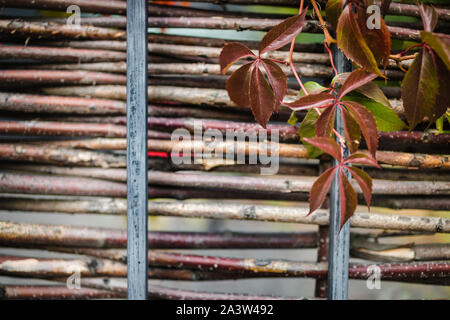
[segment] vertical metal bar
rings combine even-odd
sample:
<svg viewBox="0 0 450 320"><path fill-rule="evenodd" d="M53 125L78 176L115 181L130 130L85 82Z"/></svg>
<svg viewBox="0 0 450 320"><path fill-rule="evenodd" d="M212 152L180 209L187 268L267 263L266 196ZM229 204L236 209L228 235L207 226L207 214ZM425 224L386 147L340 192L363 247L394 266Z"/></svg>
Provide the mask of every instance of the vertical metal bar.
<svg viewBox="0 0 450 320"><path fill-rule="evenodd" d="M147 122L148 111L147 74L148 39L147 34L147 7L146 0L127 0L127 233L128 299L142 300L147 298L148 254L148 241L147 237L148 225L148 215L147 210L148 202L148 174L147 141L148 137Z"/></svg>
<svg viewBox="0 0 450 320"><path fill-rule="evenodd" d="M318 229L317 258L317 262L328 262L329 238L329 226L319 226ZM328 287L327 279L316 279L315 290L315 298L327 298L327 285ZM319 175L331 166L331 161L320 159L319 168ZM329 209L329 198L327 198L320 208L324 209Z"/></svg>
<svg viewBox="0 0 450 320"><path fill-rule="evenodd" d="M340 221L340 197L339 199L340 190L337 175L333 181L330 193L330 212L329 235L328 278L328 299L333 300L344 300L348 299L348 278L349 256L350 232L350 225L348 220L339 233ZM347 72L352 70L351 62L347 60L343 53L334 46L333 51L333 56L338 73ZM335 129L339 134L344 135L343 123L341 117L341 113L338 107L336 111ZM333 159L333 166L337 165L337 161ZM348 156L348 150L345 150L344 155Z"/></svg>

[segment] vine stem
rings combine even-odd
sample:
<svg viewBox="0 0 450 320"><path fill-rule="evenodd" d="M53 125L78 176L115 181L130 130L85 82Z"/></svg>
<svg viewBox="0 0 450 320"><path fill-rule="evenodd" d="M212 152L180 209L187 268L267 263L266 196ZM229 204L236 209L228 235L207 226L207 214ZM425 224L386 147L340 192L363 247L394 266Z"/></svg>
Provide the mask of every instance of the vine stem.
<svg viewBox="0 0 450 320"><path fill-rule="evenodd" d="M291 42L290 50L289 52L288 63L291 68L294 75L301 88L305 94L305 95L309 95L299 76L296 70L292 61L293 52L295 43L296 37L294 37ZM304 0L301 0L299 8L298 16L299 15L302 13L303 8Z"/></svg>
<svg viewBox="0 0 450 320"><path fill-rule="evenodd" d="M318 18L324 32L325 38L325 42L329 45L336 42L336 40L332 37L328 31L328 30L322 16L319 8L315 0L311 0L311 2L314 8L314 10Z"/></svg>
<svg viewBox="0 0 450 320"><path fill-rule="evenodd" d="M338 73L334 63L332 53L326 42L324 42L324 46L326 49L329 55L331 65L336 76L338 75Z"/></svg>

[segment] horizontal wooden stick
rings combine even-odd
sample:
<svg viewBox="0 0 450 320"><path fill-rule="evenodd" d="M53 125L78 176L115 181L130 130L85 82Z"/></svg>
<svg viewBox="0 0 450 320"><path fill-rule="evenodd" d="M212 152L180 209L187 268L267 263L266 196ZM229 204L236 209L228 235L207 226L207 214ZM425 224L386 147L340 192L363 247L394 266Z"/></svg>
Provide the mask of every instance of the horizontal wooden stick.
<svg viewBox="0 0 450 320"><path fill-rule="evenodd" d="M125 156L89 151L78 150L67 148L39 146L20 144L0 144L0 157L2 160L17 161L28 161L42 163L49 163L61 165L94 166L108 168L126 167L126 161Z"/></svg>
<svg viewBox="0 0 450 320"><path fill-rule="evenodd" d="M113 40L126 40L126 32L122 30L90 26L62 24L47 22L27 22L20 19L15 20L3 19L0 22L0 33L26 36L42 38L56 39L59 38L84 39Z"/></svg>
<svg viewBox="0 0 450 320"><path fill-rule="evenodd" d="M234 232L212 233L184 232L153 232L148 232L149 249L223 249L227 248L252 249L275 248L281 249L304 248L315 248L317 244L317 232L291 233L250 233ZM0 244L10 246L23 246L30 247L55 246L84 248L127 248L127 237L126 230L118 229L83 227L59 225L31 224L7 222L0 222ZM5 206L1 206L3 210L17 210L16 205L23 208L28 205L28 210L32 210L32 201L25 200L21 205L20 200L12 198L6 199L2 198L2 202L5 202ZM33 202L38 205L44 205L39 209L60 211L57 208L65 203L48 201L43 203ZM66 211L71 204L77 206L74 202L66 202ZM126 210L126 203L125 208L119 207L123 215ZM124 203L117 202L120 207ZM97 204L102 203L101 199Z"/></svg>
<svg viewBox="0 0 450 320"><path fill-rule="evenodd" d="M187 203L180 201L169 202L159 201L150 201L148 205L150 215L172 216L180 217L224 219L251 220L297 223L328 225L328 214L326 210L319 210L307 217L308 210L305 208L283 207L274 206L221 203L216 199L214 203L209 202L201 203ZM350 221L353 227L403 230L423 232L450 232L450 219L434 217L422 217L395 215L356 213ZM10 204L9 208L28 210L32 204L35 211L53 212L55 211L73 213L125 214L126 201L122 199L108 199L97 201L82 200L77 201L49 200L29 201L23 204L18 201ZM88 179L64 180L73 182L70 187L58 185L45 191L46 194L84 195L107 196L108 191L110 196L114 196L113 192L105 189L95 190ZM17 193L17 189L9 188L3 183L0 190L5 193ZM123 187L118 192L118 197L123 197L127 188ZM38 186L32 188L35 193L43 193ZM20 189L19 193L30 193L30 187L26 190ZM0 207L8 208L8 204L0 203ZM21 175L14 175L14 178L22 178ZM41 181L35 179L36 183ZM85 188L81 189L84 183Z"/></svg>
<svg viewBox="0 0 450 320"><path fill-rule="evenodd" d="M86 49L67 48L49 47L37 47L2 45L0 48L0 59L30 59L39 61L60 62L72 62L76 63L81 62L97 62L126 61L126 53L122 52L106 50Z"/></svg>
<svg viewBox="0 0 450 320"><path fill-rule="evenodd" d="M147 35L150 45L157 43L168 44L174 44L192 46L212 47L221 48L227 43L233 42L236 40L230 40L215 38L203 37L185 36L166 34L152 34ZM126 51L126 41L110 40L87 40L83 41L69 40L68 41L36 42L44 45L64 47L111 50ZM323 45L311 43L313 44L296 43L294 47L294 52L310 52L323 53ZM239 41L252 49L258 50L259 46L259 41L251 41L243 40ZM277 50L284 51L289 51L290 47L291 46L287 45Z"/></svg>
<svg viewBox="0 0 450 320"><path fill-rule="evenodd" d="M289 201L308 201L308 193L285 193L260 191L213 189L208 189L208 193L203 188L192 189L156 186L149 186L149 197L154 198L172 198L180 200L191 199L243 199L268 200L266 199ZM447 210L450 206L450 200L445 196L416 196L374 195L372 201L373 206L385 207L397 209L414 209L437 210ZM120 179L124 176L123 172L112 172L111 171L94 175L106 179ZM106 206L106 211L98 213L117 214L113 207ZM86 195L81 191L73 191L73 196ZM364 199L360 196L358 200L359 204L365 204ZM92 212L86 207L81 207L82 212ZM62 205L59 210L68 210ZM57 192L65 192L67 191L57 189ZM93 175L92 171L85 174ZM52 210L48 207L47 211Z"/></svg>
<svg viewBox="0 0 450 320"><path fill-rule="evenodd" d="M229 98L227 91L224 89L198 88L190 88L177 86L161 85L151 85L149 88L149 100L155 102L168 101L196 105L206 105L220 107L237 107ZM67 96L92 97L97 98L119 100L126 100L126 86L114 85L99 85L97 86L75 86L53 87L43 87L37 88L37 90L48 95ZM398 113L404 112L400 101L396 100L391 100L394 110ZM292 94L286 96L286 101L294 98ZM283 107L282 110L287 110L288 108Z"/></svg>
<svg viewBox="0 0 450 320"><path fill-rule="evenodd" d="M148 17L148 27L167 28L198 28L241 31L245 30L260 31L267 31L284 20L280 19L256 18L246 18L246 19L224 16L218 16L214 17ZM117 17L89 17L81 19L81 23L86 26L88 25L97 28L126 28L126 17ZM392 38L401 40L420 41L420 34L418 30L401 27L387 26ZM39 29L39 25L44 25L60 23L65 23L65 19L53 19L37 22L29 22L23 27L18 23L14 29L18 34L24 34L38 28L40 34L46 34L44 31ZM318 20L307 20L302 28L302 32L313 33L322 33L322 28ZM68 32L65 37L75 37L78 35L73 35ZM122 35L116 37L122 39Z"/></svg>
<svg viewBox="0 0 450 320"><path fill-rule="evenodd" d="M403 262L422 261L445 260L450 260L450 244L446 243L432 244L415 244L413 243L400 245L402 244L387 245L356 238L351 243L351 256L374 261L391 262Z"/></svg>
<svg viewBox="0 0 450 320"><path fill-rule="evenodd" d="M126 114L126 103L122 101L102 99L97 99L73 97L38 95L15 93L0 92L0 110L5 111L40 113L63 113L88 115L92 114L96 115L101 114L106 114L110 115L117 114Z"/></svg>
<svg viewBox="0 0 450 320"><path fill-rule="evenodd" d="M152 63L148 65L148 73L151 75L173 74L174 75L221 75L219 64L197 63ZM102 62L100 63L72 64L53 64L49 65L45 64L39 66L33 67L39 70L43 69L52 70L70 70L76 72L86 71L99 72L126 73L126 62ZM295 64L296 71L306 77L329 77L331 74L331 69L322 65L304 64ZM293 76L292 69L284 65L280 65L281 69L289 76ZM243 65L238 64L231 66L227 73L230 74ZM110 84L119 84L120 78L113 78L115 82ZM69 73L61 73L61 79L66 75L73 76ZM104 84L99 81L99 84Z"/></svg>
<svg viewBox="0 0 450 320"><path fill-rule="evenodd" d="M267 259L262 260L249 258L243 259L171 253L156 251L149 251L149 265L153 267L170 267L204 271L204 270L235 274L249 275L253 278L256 274L261 277L292 277L325 278L327 273L327 263L314 263ZM59 259L37 259L8 256L0 256L0 273L8 276L54 277L69 276L78 271L81 277L96 277L100 276L115 277L126 277L126 265L107 259L92 258L88 259L84 258L67 260ZM414 279L418 280L434 278L444 280L450 276L450 262L425 262L376 264L381 270L381 279L394 281L404 279ZM353 279L366 279L370 277L369 265L361 264L350 264L349 269L349 277ZM103 254L103 250L89 249L56 249L63 252L81 253L85 251L88 255L93 256L97 253Z"/></svg>
<svg viewBox="0 0 450 320"><path fill-rule="evenodd" d="M226 293L208 292L184 290L152 285L148 285L148 295L149 299L186 300L259 300L302 300L306 298L300 297L301 298L271 296L267 295L260 296L232 293ZM96 281L96 279L89 279L83 278L81 281L82 286L102 289L107 290L112 290L126 293L127 291L126 285L109 284L109 280L106 285L104 281Z"/></svg>
<svg viewBox="0 0 450 320"><path fill-rule="evenodd" d="M237 155L248 154L260 154L260 152L265 152L269 155L278 153L280 157L303 159L308 157L306 148L302 145L270 142L266 143L254 142L217 141L214 146L214 150L221 151L224 156L227 151ZM396 166L430 168L450 169L450 162L447 154L446 156L388 151L377 151L376 158L380 163ZM208 141L190 140L188 138L182 141L162 140L151 139L148 144L149 150L156 151L162 151L170 153L176 150L181 150L185 153L201 153L208 150L212 151ZM58 146L74 148L85 148L95 150L125 150L127 142L123 139L109 139L97 138L95 139L71 140L48 142L42 144L52 146ZM235 122L230 122L229 129L235 132L243 132L239 130L249 129L254 125L240 126ZM289 135L297 133L289 131L279 133L281 140L295 140ZM275 130L282 126L272 125L267 125L268 137L271 133L271 130ZM397 133L386 133L395 137ZM383 133L380 132L380 141L383 137ZM212 126L207 129L218 129ZM230 164L222 161L222 165ZM154 125L156 124L150 120L148 121ZM3 156L0 151L0 158ZM186 127L191 128L188 124ZM381 147L385 146L381 143ZM221 165L218 161L217 165Z"/></svg>
<svg viewBox="0 0 450 320"><path fill-rule="evenodd" d="M34 286L28 285L0 285L0 300L16 300L14 299L23 300L52 300L54 299L59 300L63 299L74 300L97 299L110 299L125 298L126 296L124 293L120 292L90 288L70 289L65 286L58 286L38 285Z"/></svg>
<svg viewBox="0 0 450 320"><path fill-rule="evenodd" d="M102 123L102 124L77 123L71 122L63 123L65 122L59 122L23 121L0 121L0 133L5 134L39 135L66 136L86 136L117 137L126 137L126 128L125 126Z"/></svg>
<svg viewBox="0 0 450 320"><path fill-rule="evenodd" d="M126 3L123 1L112 1L98 0L94 2L87 0L42 0L31 2L24 0L1 0L0 3L3 7L22 8L30 8L48 10L66 11L68 6L73 5L79 6L82 12L107 14L126 15ZM227 4L254 4L265 5L298 6L299 1L273 0L227 0ZM407 15L420 17L418 8L414 5L399 3L391 3L388 13L400 15ZM160 6L163 13L167 11L172 11L177 10L184 13L184 15L189 16L188 12L194 12L198 16L200 10L189 9L178 7L173 8L164 6ZM449 20L449 10L445 8L440 8L438 4L436 9L439 14L439 19ZM148 4L149 12L157 14L158 10L155 4ZM193 2L210 2L205 0L196 0ZM324 1L317 1L321 4L324 4Z"/></svg>
<svg viewBox="0 0 450 320"><path fill-rule="evenodd" d="M55 70L0 70L0 81L2 81L1 86L45 85L59 85L63 84L70 85L85 85L108 84L115 84L122 85L126 84L126 76L109 73L92 72L75 70L71 71Z"/></svg>
<svg viewBox="0 0 450 320"><path fill-rule="evenodd" d="M152 170L148 173L150 184L155 185L171 186L187 188L213 188L229 190L256 191L274 192L281 193L309 192L316 177L293 177L273 176L267 177L252 175L241 176L213 173L188 173L190 172L177 173L157 171ZM374 180L372 190L373 194L394 195L446 195L450 194L450 182L438 181L406 181ZM47 184L54 186L60 184L69 183L74 178L68 177L30 175L19 175L7 173L1 173L3 179L0 186L6 190L26 190L29 188L23 183L28 179L34 183L31 189L36 188L40 185L44 186ZM96 185L107 184L107 181L92 179L94 190ZM354 187L357 192L361 193L358 185L354 182ZM110 182L114 190L119 190L114 182ZM124 179L124 170L119 178ZM70 192L70 188L65 192Z"/></svg>

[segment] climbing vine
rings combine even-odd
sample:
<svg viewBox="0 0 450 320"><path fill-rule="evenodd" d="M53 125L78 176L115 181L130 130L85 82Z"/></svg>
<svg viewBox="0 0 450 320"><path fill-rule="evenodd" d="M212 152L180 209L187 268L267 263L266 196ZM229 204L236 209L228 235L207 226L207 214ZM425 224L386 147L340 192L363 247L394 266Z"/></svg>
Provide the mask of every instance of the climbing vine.
<svg viewBox="0 0 450 320"><path fill-rule="evenodd" d="M369 207L372 194L372 179L365 171L351 164L379 167L376 158L378 143L378 131L395 131L407 128L412 131L421 121L436 122L437 129L442 131L444 116L450 121L448 110L450 98L450 36L433 32L439 19L435 8L417 2L424 29L420 34L421 41L396 54L391 54L391 34L383 18L389 9L391 0L382 0L379 8L380 16L372 29L367 22L373 18L370 13L375 1L367 0L329 0L325 7L326 21L322 18L320 9L315 0L311 0L313 13L317 16L325 34L324 46L329 55L335 75L329 87L324 87L314 82L303 83L294 66L292 59L295 39L305 25L307 9L301 0L298 15L288 18L268 31L260 43L257 55L244 45L238 42L227 43L223 48L220 57L221 72L225 74L230 66L241 59L250 59L227 78L226 88L230 98L239 107L250 108L256 121L265 128L273 112L278 112L281 104L293 110L289 123L298 125L297 111L308 110L299 127L299 135L310 157L316 157L325 152L337 160L337 165L324 171L313 184L309 197L310 213L321 206L336 175L340 186L341 226L355 213L357 202L356 192L345 174L350 174L359 186ZM385 72L390 61L394 61L405 73L401 86L401 96L407 125L397 116L383 92L373 81L377 78L388 79ZM334 66L330 48L334 43L353 63L355 69L350 73L338 74ZM285 65L290 67L301 88L295 100L288 98L287 76L279 65ZM266 53L278 49L290 43L289 57L284 61L264 57ZM344 125L344 136L333 128L337 114L341 117ZM359 150L362 137L368 150ZM403 62L413 60L407 71L404 67ZM329 25L335 30L335 38L330 34ZM350 156L344 157L344 151L348 147Z"/></svg>

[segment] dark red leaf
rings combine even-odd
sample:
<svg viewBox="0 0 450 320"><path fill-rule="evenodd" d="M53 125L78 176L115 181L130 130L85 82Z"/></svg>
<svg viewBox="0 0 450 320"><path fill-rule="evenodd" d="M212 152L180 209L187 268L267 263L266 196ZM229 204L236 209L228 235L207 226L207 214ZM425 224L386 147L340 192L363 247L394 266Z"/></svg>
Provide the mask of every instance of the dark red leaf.
<svg viewBox="0 0 450 320"><path fill-rule="evenodd" d="M355 192L353 188L345 174L344 175L343 169L340 169L338 174L339 178L340 192L340 203L341 207L340 220L340 230L347 221L354 213L356 209L357 205L357 197Z"/></svg>
<svg viewBox="0 0 450 320"><path fill-rule="evenodd" d="M352 71L348 77L346 79L343 84L338 97L339 100L348 93L368 83L377 77L377 75L372 73L370 73L362 69L357 69L353 71Z"/></svg>
<svg viewBox="0 0 450 320"><path fill-rule="evenodd" d="M316 123L316 136L319 137L330 137L332 133L332 130L334 126L336 113L336 109L334 105L330 107L326 108L321 114L318 119Z"/></svg>
<svg viewBox="0 0 450 320"><path fill-rule="evenodd" d="M350 167L346 166L346 169L351 173L353 177L357 182L361 189L363 193L366 203L370 211L370 207L372 192L372 179L367 173L360 169L355 167Z"/></svg>
<svg viewBox="0 0 450 320"><path fill-rule="evenodd" d="M242 108L246 108L250 107L250 86L249 88L250 80L250 69L253 63L247 63L235 71L227 80L226 85L226 89L231 100L237 105Z"/></svg>
<svg viewBox="0 0 450 320"><path fill-rule="evenodd" d="M275 95L257 64L256 63L251 75L250 88L250 104L252 112L256 121L264 128L265 128L274 110L275 106Z"/></svg>
<svg viewBox="0 0 450 320"><path fill-rule="evenodd" d="M305 21L305 17L307 10L303 10L303 12L299 15L293 16L285 20L267 32L263 39L261 41L259 47L259 56L265 52L275 50L282 47L288 43L301 32L303 26Z"/></svg>
<svg viewBox="0 0 450 320"><path fill-rule="evenodd" d="M356 102L350 101L344 101L343 103L347 108L357 123L359 124L367 145L369 151L374 158L378 145L378 133L377 126L375 118L370 111L360 104Z"/></svg>
<svg viewBox="0 0 450 320"><path fill-rule="evenodd" d="M374 73L380 76L384 77L378 67L378 63L376 60L374 55L365 40L352 10L351 11L352 5L348 4L344 9L339 19L336 32L337 36L337 45L343 52L349 58L369 72Z"/></svg>
<svg viewBox="0 0 450 320"><path fill-rule="evenodd" d="M230 66L240 59L247 57L258 58L254 54L249 48L242 44L238 42L232 42L226 44L223 48L220 54L219 60L222 74L226 73Z"/></svg>
<svg viewBox="0 0 450 320"><path fill-rule="evenodd" d="M339 162L343 161L342 160L341 148L340 147L334 139L330 138L321 137L318 137L314 138L303 138L305 141L325 152L329 154L333 157Z"/></svg>
<svg viewBox="0 0 450 320"><path fill-rule="evenodd" d="M326 198L332 182L335 176L336 171L339 167L334 167L328 169L321 174L316 180L312 186L309 196L309 207L310 209L308 215L318 209L322 204Z"/></svg>
<svg viewBox="0 0 450 320"><path fill-rule="evenodd" d="M325 107L333 104L335 100L334 96L327 92L323 92L316 94L309 94L304 96L293 102L287 103L283 103L289 106L293 110L297 111L307 109L321 107Z"/></svg>
<svg viewBox="0 0 450 320"><path fill-rule="evenodd" d="M276 102L275 108L278 113L279 107L283 99L287 92L287 77L280 67L272 61L267 59L262 59L262 63L266 71L269 82L275 94Z"/></svg>
<svg viewBox="0 0 450 320"><path fill-rule="evenodd" d="M405 115L408 121L410 130L411 130L426 117L431 117L433 112L433 107L435 104L439 85L435 65L429 52L424 48L414 60L411 65L402 82L401 91Z"/></svg>
<svg viewBox="0 0 450 320"><path fill-rule="evenodd" d="M430 122L434 122L444 114L450 106L450 70L446 68L445 64L439 57L435 56L437 75L439 85L435 104L433 107L430 117Z"/></svg>
<svg viewBox="0 0 450 320"><path fill-rule="evenodd" d="M353 118L349 112L349 111L344 108L340 108L343 116L343 121L345 138L349 149L351 153L355 152L358 148L360 143L361 137L361 131L360 127Z"/></svg>
<svg viewBox="0 0 450 320"><path fill-rule="evenodd" d="M373 14L369 15L365 6L360 6L357 11L357 15L358 25L360 29L364 39L374 56L377 63L382 63L385 69L389 61L389 57L391 49L391 38L389 30L383 18L380 17L379 21L380 25L372 29L368 28L367 24L372 15Z"/></svg>
<svg viewBox="0 0 450 320"><path fill-rule="evenodd" d="M435 28L437 24L438 20L438 14L434 7L432 6L425 5L419 2L418 6L425 32L426 31L432 32Z"/></svg>
<svg viewBox="0 0 450 320"><path fill-rule="evenodd" d="M362 152L355 152L357 153L353 153L349 156L344 159L344 164L349 164L349 163L365 165L374 166L379 168L380 167L377 162L377 160L370 155L366 154Z"/></svg>

